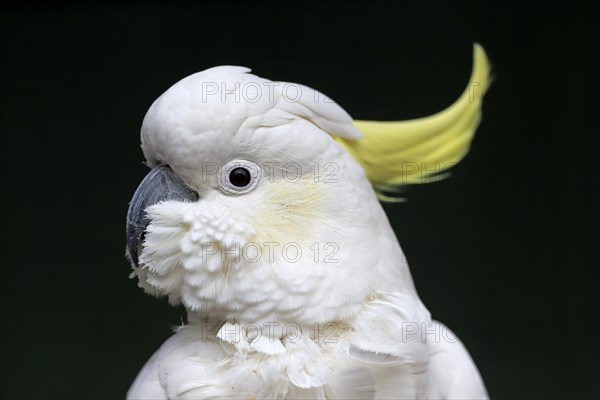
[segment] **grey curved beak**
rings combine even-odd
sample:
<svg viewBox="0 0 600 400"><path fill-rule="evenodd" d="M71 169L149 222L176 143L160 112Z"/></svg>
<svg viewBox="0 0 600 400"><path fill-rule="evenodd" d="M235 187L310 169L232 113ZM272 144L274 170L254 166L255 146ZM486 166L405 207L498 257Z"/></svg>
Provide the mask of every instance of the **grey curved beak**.
<svg viewBox="0 0 600 400"><path fill-rule="evenodd" d="M165 165L161 165L151 170L142 181L136 190L130 203L127 215L126 230L127 249L133 263L138 267L138 259L142 244L145 231L149 223L149 220L146 214L146 209L151 206L158 203L169 200L174 200L188 202L193 202L199 199L198 193L183 183L174 173L171 168Z"/></svg>

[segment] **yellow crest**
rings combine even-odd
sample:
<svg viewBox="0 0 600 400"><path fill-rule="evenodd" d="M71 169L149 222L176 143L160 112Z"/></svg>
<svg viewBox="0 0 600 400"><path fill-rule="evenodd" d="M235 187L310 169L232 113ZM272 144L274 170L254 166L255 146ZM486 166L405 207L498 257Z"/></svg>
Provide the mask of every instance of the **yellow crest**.
<svg viewBox="0 0 600 400"><path fill-rule="evenodd" d="M451 106L440 112L424 118L400 121L369 121L355 120L354 125L363 135L362 139L355 140L339 137L334 137L363 167L380 200L385 201L401 201L401 199L387 195L384 192L397 192L403 185L425 183L444 178L448 169L457 163L467 154L476 129L480 123L482 99L490 83L490 64L484 50L479 44L475 44L473 67L469 82L463 93Z"/></svg>

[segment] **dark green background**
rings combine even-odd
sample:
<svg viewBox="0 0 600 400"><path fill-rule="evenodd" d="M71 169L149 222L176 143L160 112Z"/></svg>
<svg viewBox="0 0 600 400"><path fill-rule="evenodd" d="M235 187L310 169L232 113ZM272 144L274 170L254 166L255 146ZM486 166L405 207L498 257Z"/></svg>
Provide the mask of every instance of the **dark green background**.
<svg viewBox="0 0 600 400"><path fill-rule="evenodd" d="M429 115L449 105L462 91L470 74L472 41L482 42L493 62L496 80L484 103L484 118L470 153L448 181L411 189L408 203L385 207L408 257L418 290L434 317L448 324L467 343L493 398L571 398L600 396L596 381L600 375L593 319L583 308L595 299L593 271L597 266L590 228L597 230L590 214L598 202L590 190L598 181L584 177L594 168L598 127L593 115L592 86L597 78L596 51L590 37L593 23L591 7L585 5L511 2L377 3L231 3L135 3L129 5L80 3L2 5L1 68L2 236L1 399L121 399L140 368L181 320L182 312L144 294L128 276L130 269L124 258L124 222L128 201L146 171L139 146L139 129L145 112L155 98L176 81L193 72L221 64L245 65L262 77L305 84L326 93L357 119L401 119ZM588 281L588 290L575 281Z"/></svg>

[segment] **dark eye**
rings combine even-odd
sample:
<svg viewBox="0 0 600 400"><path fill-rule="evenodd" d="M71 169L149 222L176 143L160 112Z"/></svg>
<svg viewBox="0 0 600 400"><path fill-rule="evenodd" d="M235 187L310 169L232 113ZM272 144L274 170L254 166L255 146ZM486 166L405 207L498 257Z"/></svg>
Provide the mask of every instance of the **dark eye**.
<svg viewBox="0 0 600 400"><path fill-rule="evenodd" d="M231 184L237 187L246 187L251 181L251 173L245 168L241 167L237 167L230 172L229 176L229 180Z"/></svg>
<svg viewBox="0 0 600 400"><path fill-rule="evenodd" d="M237 159L239 160L233 160L227 163L222 167L220 184L222 189L229 194L241 194L246 193L254 189L260 181L262 177L262 169L255 163L251 161Z"/></svg>

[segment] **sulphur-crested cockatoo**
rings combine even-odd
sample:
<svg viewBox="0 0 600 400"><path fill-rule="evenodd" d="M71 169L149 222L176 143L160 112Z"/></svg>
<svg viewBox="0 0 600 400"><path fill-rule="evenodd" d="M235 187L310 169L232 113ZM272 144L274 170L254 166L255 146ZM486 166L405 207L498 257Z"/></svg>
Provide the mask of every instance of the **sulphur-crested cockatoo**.
<svg viewBox="0 0 600 400"><path fill-rule="evenodd" d="M394 191L405 184L427 182L464 157L481 117L481 102L489 77L489 65L483 49L475 44L473 72L467 89L451 107L427 118L397 122L354 121L337 103L307 86L262 79L243 67L219 66L194 74L173 85L152 104L143 121L140 142L148 165L152 168L133 196L127 218L128 254L140 286L151 295L166 296L170 303L185 306L188 321L163 344L142 369L128 392L128 399L340 399L487 398L487 393L477 369L461 342L444 325L432 319L417 295L406 260L379 201L394 200Z"/></svg>

